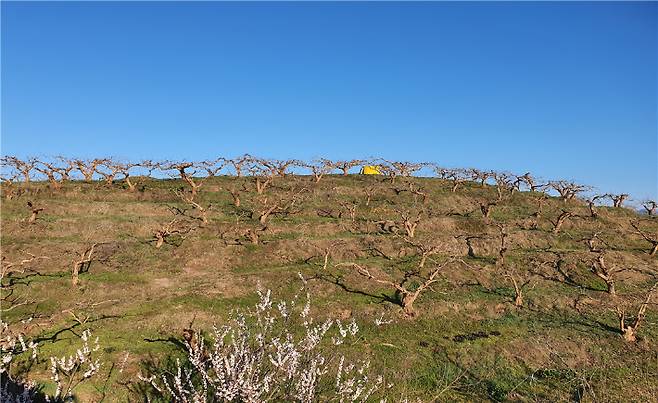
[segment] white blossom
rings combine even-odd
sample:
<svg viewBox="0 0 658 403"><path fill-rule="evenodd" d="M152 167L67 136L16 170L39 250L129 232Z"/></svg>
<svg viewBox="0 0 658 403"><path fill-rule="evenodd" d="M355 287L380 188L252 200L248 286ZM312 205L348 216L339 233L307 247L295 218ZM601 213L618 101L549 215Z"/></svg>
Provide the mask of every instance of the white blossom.
<svg viewBox="0 0 658 403"><path fill-rule="evenodd" d="M158 374L139 375L139 379L151 385L155 394L168 401L190 402L231 401L236 400L248 402L283 401L311 402L327 400L337 401L366 402L383 383L383 377L371 378L368 373L369 362L347 363L344 356L338 357L328 340L340 340L341 345L346 338L355 336L359 329L354 320L346 325L331 319L315 324L310 315L310 295L306 292L306 304L298 307L295 300L273 304L270 290L258 292L259 300L253 311L234 312L223 326L215 326L211 335L206 338L198 331L187 346L187 363L177 362L177 368L174 372L164 371ZM332 372L331 367L338 371L334 391L325 396L320 396L318 388L321 378ZM294 326L301 326L301 332L295 330Z"/></svg>

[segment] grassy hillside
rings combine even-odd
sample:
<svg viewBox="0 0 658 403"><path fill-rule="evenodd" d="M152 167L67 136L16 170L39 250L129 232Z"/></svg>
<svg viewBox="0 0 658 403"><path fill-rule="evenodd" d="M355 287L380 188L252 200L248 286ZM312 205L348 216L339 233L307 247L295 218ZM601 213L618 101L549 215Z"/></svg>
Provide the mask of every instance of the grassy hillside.
<svg viewBox="0 0 658 403"><path fill-rule="evenodd" d="M650 302L633 343L622 338L617 310L625 309L625 322L633 324L643 301L658 277L658 256L650 256L651 245L631 224L653 237L658 233L658 220L624 208L597 207L598 217L593 217L585 202L551 197L540 203L543 193L499 191L493 186L468 181L453 192L451 183L440 179L342 175L326 175L317 184L311 176L278 177L259 195L252 177L217 177L206 180L192 204L184 181L138 178L138 190L130 191L120 183L70 181L54 191L45 183L21 184L22 193L2 200L2 262L18 262L30 253L37 256L24 274L17 274L16 294L30 303L2 313L8 323L37 314L25 328L28 335L39 340L43 357L66 354L82 329L91 328L99 338L105 364L97 378L75 390L81 401L141 401L136 375L150 363L181 355L179 344L185 328L210 329L234 309L252 306L257 300L256 289L271 289L276 299L291 299L305 279L312 298L312 314L317 318L355 319L360 328L359 338L345 349L356 358L371 358L371 368L385 376L389 402L404 397L426 401L658 401L658 295ZM387 281L412 293L431 279L410 308L402 309L403 294ZM95 243L89 264L83 262L77 285L72 285L72 268ZM48 362L42 359L31 367L31 374L48 384ZM412 239L405 229L404 216L417 225ZM602 275L596 276L595 270L614 281L615 295L610 294ZM27 201L40 211L32 223ZM555 224L565 210L570 213L556 232ZM228 189L240 194L239 207ZM274 208L270 217L258 220L270 207ZM157 231L162 234L162 245L157 247Z"/></svg>

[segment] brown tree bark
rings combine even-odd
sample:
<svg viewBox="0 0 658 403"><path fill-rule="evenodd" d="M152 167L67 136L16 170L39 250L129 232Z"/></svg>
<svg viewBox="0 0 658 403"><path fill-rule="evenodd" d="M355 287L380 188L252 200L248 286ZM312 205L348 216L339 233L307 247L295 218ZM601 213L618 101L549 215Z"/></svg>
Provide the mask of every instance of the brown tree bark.
<svg viewBox="0 0 658 403"><path fill-rule="evenodd" d="M630 221L631 225L637 232L639 234L648 242L652 245L651 249L649 252L649 256L655 256L658 251L658 236L650 234L646 232L641 230L637 222Z"/></svg>
<svg viewBox="0 0 658 403"><path fill-rule="evenodd" d="M568 219L573 216L573 213L563 210L564 211L560 214L555 222L553 222L554 226L553 231L554 234L558 234L562 226L566 221Z"/></svg>
<svg viewBox="0 0 658 403"><path fill-rule="evenodd" d="M40 212L44 211L44 208L39 208L35 207L33 203L29 200L27 203L28 208L29 208L31 213L29 219L28 217L28 221L29 223L33 223L36 221L37 217Z"/></svg>

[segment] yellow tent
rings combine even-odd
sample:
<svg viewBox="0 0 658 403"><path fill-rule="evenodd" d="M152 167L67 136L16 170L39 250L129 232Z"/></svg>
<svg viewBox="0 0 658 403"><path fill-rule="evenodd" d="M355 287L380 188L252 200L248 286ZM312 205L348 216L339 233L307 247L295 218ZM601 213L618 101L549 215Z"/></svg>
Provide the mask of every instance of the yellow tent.
<svg viewBox="0 0 658 403"><path fill-rule="evenodd" d="M370 166L366 165L368 166L363 166L360 173L366 175L381 175L380 168L379 166Z"/></svg>

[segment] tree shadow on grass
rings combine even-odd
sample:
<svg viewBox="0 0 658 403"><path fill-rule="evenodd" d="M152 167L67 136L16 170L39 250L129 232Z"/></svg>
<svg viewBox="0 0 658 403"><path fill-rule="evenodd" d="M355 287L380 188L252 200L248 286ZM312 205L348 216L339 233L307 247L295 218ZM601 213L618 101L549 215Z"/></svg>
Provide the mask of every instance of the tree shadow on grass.
<svg viewBox="0 0 658 403"><path fill-rule="evenodd" d="M312 280L314 279L328 282L337 286L349 293L356 294L373 298L379 300L379 303L386 302L392 303L396 305L402 305L398 298L390 296L384 293L378 295L354 288L350 288L344 281L342 276L337 275L329 273L325 274L321 272L320 274L316 274L307 280Z"/></svg>
<svg viewBox="0 0 658 403"><path fill-rule="evenodd" d="M171 336L167 338L144 338L143 340L149 343L164 343L172 345L184 351L186 350L186 345L179 339L175 337Z"/></svg>
<svg viewBox="0 0 658 403"><path fill-rule="evenodd" d="M101 320L121 318L123 316L117 315L102 315L97 318L80 322L73 323L72 325L65 327L56 331L50 336L41 336L34 339L34 342L39 343L45 342L50 341L48 342L54 343L58 341L58 336L65 332L69 331L75 335L76 337L80 337L81 335L75 332L74 329L87 324L96 322Z"/></svg>
<svg viewBox="0 0 658 403"><path fill-rule="evenodd" d="M600 320L592 318L581 313L577 318L572 315L559 315L560 311L547 311L531 307L524 307L525 310L536 314L534 321L541 323L547 323L551 324L555 327L563 328L567 326L573 330L580 331L589 335L592 335L592 331L587 329L603 330L607 333L620 334L620 330L616 327L610 325Z"/></svg>

